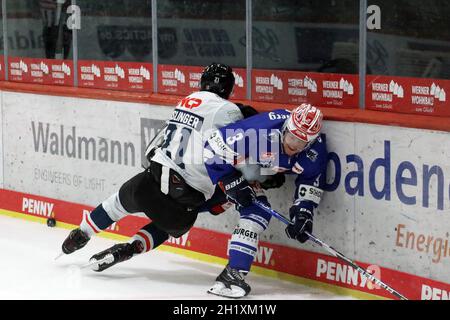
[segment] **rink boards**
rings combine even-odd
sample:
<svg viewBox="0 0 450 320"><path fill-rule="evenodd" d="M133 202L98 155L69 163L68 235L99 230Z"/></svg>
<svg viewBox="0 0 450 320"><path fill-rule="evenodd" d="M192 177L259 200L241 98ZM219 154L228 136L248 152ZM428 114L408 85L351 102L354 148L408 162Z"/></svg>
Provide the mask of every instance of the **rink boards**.
<svg viewBox="0 0 450 320"><path fill-rule="evenodd" d="M315 218L314 233L334 247L371 270L384 281L412 299L448 299L450 290L450 235L450 133L355 123L329 122L325 124L329 153L327 192ZM2 143L0 149L2 158L0 176L3 189L0 194L2 213L44 221L53 215L60 224L70 227L79 223L83 215L117 190L123 182L142 170L144 148L171 113L171 108L151 105L16 93L2 92ZM308 244L302 246L286 238L283 225L274 220L261 238L255 271L277 277L330 287L358 294L391 298L389 294L363 279L352 269L334 258L324 255L320 248ZM202 214L189 234L180 239L172 239L170 245L198 258L221 262L225 261L229 236L237 220L236 212L229 212L218 217ZM292 179L288 179L285 187L268 193L272 207L282 212L288 212L293 193ZM130 236L149 220L131 217L114 225L108 232L115 235Z"/></svg>

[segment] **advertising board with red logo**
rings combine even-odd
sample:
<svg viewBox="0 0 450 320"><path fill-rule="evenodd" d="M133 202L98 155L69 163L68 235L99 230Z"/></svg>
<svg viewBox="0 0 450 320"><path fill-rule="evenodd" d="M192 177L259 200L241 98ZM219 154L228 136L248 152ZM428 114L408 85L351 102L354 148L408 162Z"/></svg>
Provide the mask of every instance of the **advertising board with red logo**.
<svg viewBox="0 0 450 320"><path fill-rule="evenodd" d="M204 69L204 66L190 66L168 65L158 65L158 92L160 93L185 96L199 90L201 75ZM231 98L241 100L246 98L246 69L233 68L233 72L235 79L235 84Z"/></svg>
<svg viewBox="0 0 450 320"><path fill-rule="evenodd" d="M409 78L371 75L366 77L366 107L367 109L426 115L443 116L450 116L450 108L447 95L450 93L450 80L442 80L418 78Z"/></svg>
<svg viewBox="0 0 450 320"><path fill-rule="evenodd" d="M39 58L10 57L8 58L9 70L9 80L11 81L50 85L73 86L74 82L73 69L73 64L72 60L41 59Z"/></svg>
<svg viewBox="0 0 450 320"><path fill-rule="evenodd" d="M267 269L352 290L358 291L390 299L396 299L390 293L371 282L350 266L336 258L323 254L261 241L259 245L254 265ZM84 216L90 213L92 207L39 196L0 189L0 197L1 209L22 214L45 219L52 217L58 222L79 225ZM366 263L356 262L362 267L409 298L415 300L448 300L450 296L450 284L429 279ZM199 228L194 228L178 239L170 238L165 244L170 246L227 259L230 238L230 234ZM131 236L150 221L149 219L135 216L129 216L114 224L104 231L119 235Z"/></svg>
<svg viewBox="0 0 450 320"><path fill-rule="evenodd" d="M350 108L358 108L359 102L359 80L358 75L347 75L305 72L272 70L254 70L252 76L252 99L259 101L278 103L296 104L309 103L319 106Z"/></svg>
<svg viewBox="0 0 450 320"><path fill-rule="evenodd" d="M152 92L152 74L153 66L149 63L127 62L99 61L90 61L82 60L78 62L78 79L80 87L117 90L127 91L148 92Z"/></svg>

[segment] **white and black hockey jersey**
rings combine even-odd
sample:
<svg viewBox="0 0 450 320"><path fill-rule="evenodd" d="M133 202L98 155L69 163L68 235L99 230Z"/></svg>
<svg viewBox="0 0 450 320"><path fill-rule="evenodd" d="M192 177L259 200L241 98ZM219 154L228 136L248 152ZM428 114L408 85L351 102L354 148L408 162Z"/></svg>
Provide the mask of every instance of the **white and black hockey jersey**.
<svg viewBox="0 0 450 320"><path fill-rule="evenodd" d="M220 97L213 93L205 91L200 91L192 94L181 100L171 116L164 131L164 136L162 144L156 149L152 161L160 163L168 172L168 168L173 169L183 177L188 185L203 193L207 200L213 195L215 188L208 175L204 163L203 152L205 142L215 130L244 118L238 106L231 102ZM161 189L164 193L164 188L168 188L162 178L161 185Z"/></svg>

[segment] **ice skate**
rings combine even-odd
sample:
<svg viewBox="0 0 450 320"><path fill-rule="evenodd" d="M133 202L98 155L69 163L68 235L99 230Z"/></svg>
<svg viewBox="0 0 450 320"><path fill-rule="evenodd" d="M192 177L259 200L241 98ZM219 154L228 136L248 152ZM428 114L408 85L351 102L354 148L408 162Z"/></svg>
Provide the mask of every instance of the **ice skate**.
<svg viewBox="0 0 450 320"><path fill-rule="evenodd" d="M100 272L105 270L120 262L123 262L132 258L136 254L140 254L143 250L143 244L139 241L135 241L132 243L125 243L117 244L112 247L92 256L89 261L89 266L93 271Z"/></svg>
<svg viewBox="0 0 450 320"><path fill-rule="evenodd" d="M62 252L65 254L70 254L84 247L90 239L80 228L79 228L72 230L69 235L65 240L62 245Z"/></svg>
<svg viewBox="0 0 450 320"><path fill-rule="evenodd" d="M208 293L229 298L233 298L237 299L248 295L252 288L246 283L244 279L244 275L237 270L232 268L228 265L216 279L216 283L208 290Z"/></svg>

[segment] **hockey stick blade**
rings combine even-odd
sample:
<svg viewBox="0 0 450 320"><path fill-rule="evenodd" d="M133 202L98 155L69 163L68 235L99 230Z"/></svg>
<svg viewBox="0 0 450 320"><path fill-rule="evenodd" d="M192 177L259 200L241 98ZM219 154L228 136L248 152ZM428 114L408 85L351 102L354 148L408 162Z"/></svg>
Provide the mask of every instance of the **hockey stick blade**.
<svg viewBox="0 0 450 320"><path fill-rule="evenodd" d="M313 235L307 232L306 233L311 241L319 245L327 251L336 257L344 261L356 270L363 276L376 285L381 287L392 294L398 298L402 300L409 300L405 296L401 294L374 276L369 272L363 268L358 265L353 261L335 249Z"/></svg>
<svg viewBox="0 0 450 320"><path fill-rule="evenodd" d="M334 256L344 261L356 270L363 276L373 283L381 287L392 294L398 298L402 300L408 300L406 297L374 276L369 272L358 265L350 259L310 233L306 232L310 240L317 244L323 248ZM263 210L269 213L276 218L287 225L292 224L292 221L269 207L257 201L253 203Z"/></svg>

